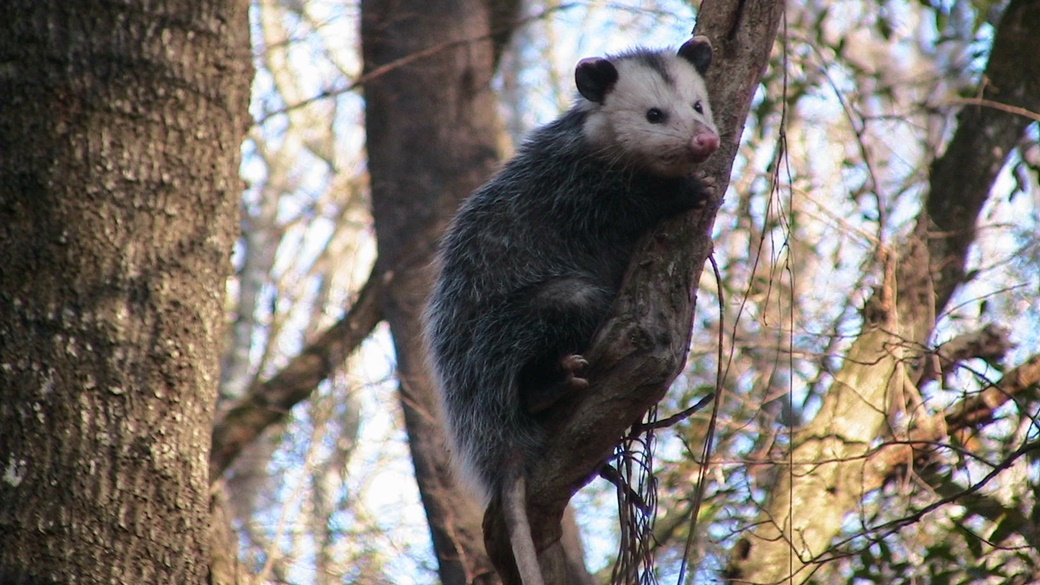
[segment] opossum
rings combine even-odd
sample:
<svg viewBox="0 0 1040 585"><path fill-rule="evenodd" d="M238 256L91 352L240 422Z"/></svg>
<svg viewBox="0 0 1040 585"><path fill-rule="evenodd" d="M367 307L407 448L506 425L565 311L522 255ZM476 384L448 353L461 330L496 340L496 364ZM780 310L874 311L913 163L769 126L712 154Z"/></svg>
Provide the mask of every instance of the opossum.
<svg viewBox="0 0 1040 585"><path fill-rule="evenodd" d="M695 175L696 167L720 147L703 77L713 53L705 37L693 37L675 53L642 48L607 57L582 59L575 68L576 102L563 116L533 132L502 170L464 202L440 243L438 254L439 272L425 315L425 335L432 368L439 390L453 456L463 478L475 487L485 503L500 497L518 570L525 585L540 585L543 581L526 516L526 475L544 440L538 418L568 393L586 389L584 353L615 299L638 238L661 220L699 206L710 196L709 186Z"/></svg>

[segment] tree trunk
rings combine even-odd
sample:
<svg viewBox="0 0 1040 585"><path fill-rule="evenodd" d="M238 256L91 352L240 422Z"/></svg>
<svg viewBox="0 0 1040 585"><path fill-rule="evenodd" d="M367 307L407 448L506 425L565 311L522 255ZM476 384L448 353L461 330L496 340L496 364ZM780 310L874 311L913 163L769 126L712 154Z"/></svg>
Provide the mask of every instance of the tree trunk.
<svg viewBox="0 0 1040 585"><path fill-rule="evenodd" d="M1031 120L995 108L968 106L961 112L958 128L945 154L933 166L929 192L913 235L904 247L887 252L889 273L880 291L867 305L864 330L850 349L816 418L798 432L790 459L794 467L784 470L756 526L738 546L726 573L737 583L804 582L842 527L846 515L854 510L864 496L863 479L869 475L867 454L874 440L883 434L894 392L910 379L907 372L928 342L938 316L963 280L967 252L974 240L975 222L1000 169ZM997 30L986 74L985 98L1035 111L1040 110L1040 62L1034 57L1040 49L1040 3L1028 0L1012 1Z"/></svg>
<svg viewBox="0 0 1040 585"><path fill-rule="evenodd" d="M0 206L0 406L3 479L0 483L0 582L204 583L209 571L208 535L210 525L208 455L222 333L224 288L237 221L239 147L247 127L250 70L246 1L100 4L67 3L60 0L12 0L0 7Z"/></svg>
<svg viewBox="0 0 1040 585"><path fill-rule="evenodd" d="M448 585L496 581L483 549L480 512L452 479L436 394L425 368L421 338L420 315L431 284L430 267L437 239L461 200L487 179L498 165L496 101L489 84L495 70L496 50L507 37L518 2L507 1L457 0L412 1L406 0L366 0L362 2L362 42L366 76L388 68L365 83L367 144L373 208L379 254L376 274L383 278L382 307L394 338L401 403L418 485L429 523L442 582Z"/></svg>

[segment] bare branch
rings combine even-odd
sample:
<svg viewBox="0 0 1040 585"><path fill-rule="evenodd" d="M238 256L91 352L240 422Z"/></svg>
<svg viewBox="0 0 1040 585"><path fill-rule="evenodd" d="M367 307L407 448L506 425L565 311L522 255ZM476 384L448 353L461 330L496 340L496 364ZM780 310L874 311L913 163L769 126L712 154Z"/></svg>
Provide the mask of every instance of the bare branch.
<svg viewBox="0 0 1040 585"><path fill-rule="evenodd" d="M214 424L212 448L210 458L210 479L215 482L244 448L269 426L283 419L294 405L307 398L316 386L331 375L371 332L382 318L379 300L383 284L381 275L373 271L348 313L319 336L317 340L306 347L278 373L267 381L255 383L242 398L218 413Z"/></svg>
<svg viewBox="0 0 1040 585"><path fill-rule="evenodd" d="M964 98L950 100L951 104L972 105L994 108L1009 113L1031 119L1035 121L1040 121L1040 113L1024 108L1013 106L992 100L979 98Z"/></svg>
<svg viewBox="0 0 1040 585"><path fill-rule="evenodd" d="M960 363L970 359L977 358L993 363L999 363L1013 347L1009 337L1010 329L992 324L988 324L982 329L961 334L945 342L933 351L931 356L927 356L916 385L920 387L924 384L948 373Z"/></svg>
<svg viewBox="0 0 1040 585"><path fill-rule="evenodd" d="M946 419L946 425L950 433L989 423L993 420L994 412L1004 404L1040 384L1040 353L1029 358L1026 362L1007 372L1000 381L962 402Z"/></svg>
<svg viewBox="0 0 1040 585"><path fill-rule="evenodd" d="M351 92L379 77L396 70L456 48L473 43L491 39L495 42L497 51L501 51L501 38L509 36L516 28L530 22L542 19L555 12L568 10L581 4L567 3L549 7L536 14L519 19L510 17L515 9L508 6L499 7L492 3L496 19L495 26L490 31L465 38L441 42L419 51L414 52L372 69L359 76L343 87L326 89L312 96L264 114L256 123L260 126L270 119L317 102ZM507 1L498 4L509 4Z"/></svg>

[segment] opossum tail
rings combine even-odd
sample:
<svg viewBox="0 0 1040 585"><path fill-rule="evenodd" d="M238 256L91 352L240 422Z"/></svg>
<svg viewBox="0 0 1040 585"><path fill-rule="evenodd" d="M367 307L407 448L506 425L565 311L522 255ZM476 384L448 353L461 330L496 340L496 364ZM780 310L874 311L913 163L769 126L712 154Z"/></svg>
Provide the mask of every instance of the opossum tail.
<svg viewBox="0 0 1040 585"><path fill-rule="evenodd" d="M515 562L523 585L544 585L541 569L537 557L527 513L526 500L526 481L523 466L516 462L510 462L505 470L505 476L501 486L502 510Z"/></svg>

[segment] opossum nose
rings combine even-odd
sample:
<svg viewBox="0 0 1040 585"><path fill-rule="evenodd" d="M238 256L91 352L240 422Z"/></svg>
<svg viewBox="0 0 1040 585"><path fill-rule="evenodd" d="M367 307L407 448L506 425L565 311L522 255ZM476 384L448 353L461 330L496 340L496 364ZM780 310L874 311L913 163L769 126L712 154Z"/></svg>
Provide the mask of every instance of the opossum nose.
<svg viewBox="0 0 1040 585"><path fill-rule="evenodd" d="M701 162L706 159L718 149L720 145L720 140L718 135L712 131L704 131L696 133L690 143L690 150L693 157L696 162Z"/></svg>

